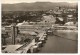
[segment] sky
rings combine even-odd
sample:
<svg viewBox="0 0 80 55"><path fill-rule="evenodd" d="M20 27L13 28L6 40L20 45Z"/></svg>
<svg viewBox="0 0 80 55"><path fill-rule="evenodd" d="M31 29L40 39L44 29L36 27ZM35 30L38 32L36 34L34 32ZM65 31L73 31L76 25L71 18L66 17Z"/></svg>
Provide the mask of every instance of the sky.
<svg viewBox="0 0 80 55"><path fill-rule="evenodd" d="M41 1L39 2L49 2L47 1L52 2L65 2L74 3L78 1L79 0L1 0L1 3L6 4L6 3L10 4L19 3L25 2L26 3L37 2Z"/></svg>

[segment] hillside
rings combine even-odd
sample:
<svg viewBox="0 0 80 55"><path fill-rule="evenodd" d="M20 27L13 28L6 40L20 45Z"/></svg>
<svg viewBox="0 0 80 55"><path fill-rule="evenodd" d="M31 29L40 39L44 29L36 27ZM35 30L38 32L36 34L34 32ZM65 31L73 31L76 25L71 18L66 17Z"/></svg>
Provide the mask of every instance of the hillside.
<svg viewBox="0 0 80 55"><path fill-rule="evenodd" d="M59 3L58 1L58 3L46 2L36 2L34 3L21 3L9 4L2 4L2 11L33 11L42 10L53 9L57 6L65 7L68 8L66 7L76 8L77 4L78 3L69 3L63 2Z"/></svg>

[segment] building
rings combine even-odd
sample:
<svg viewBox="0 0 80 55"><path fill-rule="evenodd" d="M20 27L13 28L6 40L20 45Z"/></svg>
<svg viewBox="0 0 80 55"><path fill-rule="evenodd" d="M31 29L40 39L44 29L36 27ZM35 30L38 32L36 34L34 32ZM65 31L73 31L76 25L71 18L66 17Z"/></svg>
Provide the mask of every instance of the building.
<svg viewBox="0 0 80 55"><path fill-rule="evenodd" d="M73 15L67 15L67 22L75 22L75 17L74 19Z"/></svg>
<svg viewBox="0 0 80 55"><path fill-rule="evenodd" d="M5 49L1 51L4 53L15 53L17 49L21 47L23 45L7 45Z"/></svg>

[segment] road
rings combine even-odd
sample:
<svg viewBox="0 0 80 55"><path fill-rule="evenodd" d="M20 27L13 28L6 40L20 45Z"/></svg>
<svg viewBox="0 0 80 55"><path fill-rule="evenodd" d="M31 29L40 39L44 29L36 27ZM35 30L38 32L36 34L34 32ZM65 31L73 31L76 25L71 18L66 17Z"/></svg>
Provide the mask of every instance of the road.
<svg viewBox="0 0 80 55"><path fill-rule="evenodd" d="M77 45L77 40L70 40L65 38L59 37L52 35L53 36L48 36L48 39L47 39L45 44L44 45L40 50L39 53L77 53L77 47L78 43Z"/></svg>

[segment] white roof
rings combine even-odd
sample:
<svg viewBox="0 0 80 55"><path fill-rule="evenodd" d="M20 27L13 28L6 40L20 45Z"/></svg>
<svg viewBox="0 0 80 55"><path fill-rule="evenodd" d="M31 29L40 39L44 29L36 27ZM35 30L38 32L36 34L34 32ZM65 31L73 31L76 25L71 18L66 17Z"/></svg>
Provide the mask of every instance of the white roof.
<svg viewBox="0 0 80 55"><path fill-rule="evenodd" d="M38 35L33 31L22 31L19 33L21 33L28 34L26 33L33 35Z"/></svg>
<svg viewBox="0 0 80 55"><path fill-rule="evenodd" d="M61 14L61 12L58 12L54 11L55 14Z"/></svg>
<svg viewBox="0 0 80 55"><path fill-rule="evenodd" d="M61 21L63 21L63 18L59 17L58 19Z"/></svg>
<svg viewBox="0 0 80 55"><path fill-rule="evenodd" d="M1 27L2 30L5 30L5 27Z"/></svg>
<svg viewBox="0 0 80 55"><path fill-rule="evenodd" d="M26 23L24 20L23 25L26 24L28 24L27 20Z"/></svg>
<svg viewBox="0 0 80 55"><path fill-rule="evenodd" d="M54 17L51 15L45 15L47 16L43 16L43 20L44 19L42 22L48 21L51 22L55 22L56 21Z"/></svg>
<svg viewBox="0 0 80 55"><path fill-rule="evenodd" d="M61 27L62 29L62 27L73 28L78 28L75 26L55 26L57 27Z"/></svg>
<svg viewBox="0 0 80 55"><path fill-rule="evenodd" d="M68 17L72 17L74 15L67 15Z"/></svg>
<svg viewBox="0 0 80 55"><path fill-rule="evenodd" d="M20 48L22 45L7 45L7 46L4 50L4 51L11 52L12 53L16 51L16 49Z"/></svg>
<svg viewBox="0 0 80 55"><path fill-rule="evenodd" d="M72 22L69 22L65 23L65 25L74 25L74 23Z"/></svg>
<svg viewBox="0 0 80 55"><path fill-rule="evenodd" d="M11 27L12 25L12 24L8 26L4 26L7 27Z"/></svg>
<svg viewBox="0 0 80 55"><path fill-rule="evenodd" d="M19 26L23 24L24 23L19 23L15 26Z"/></svg>
<svg viewBox="0 0 80 55"><path fill-rule="evenodd" d="M29 22L32 23L36 23L34 22Z"/></svg>
<svg viewBox="0 0 80 55"><path fill-rule="evenodd" d="M70 17L68 18L66 19L74 19Z"/></svg>
<svg viewBox="0 0 80 55"><path fill-rule="evenodd" d="M33 32L29 33L32 35L37 35L37 33Z"/></svg>
<svg viewBox="0 0 80 55"><path fill-rule="evenodd" d="M67 26L67 28L78 28L75 26Z"/></svg>

